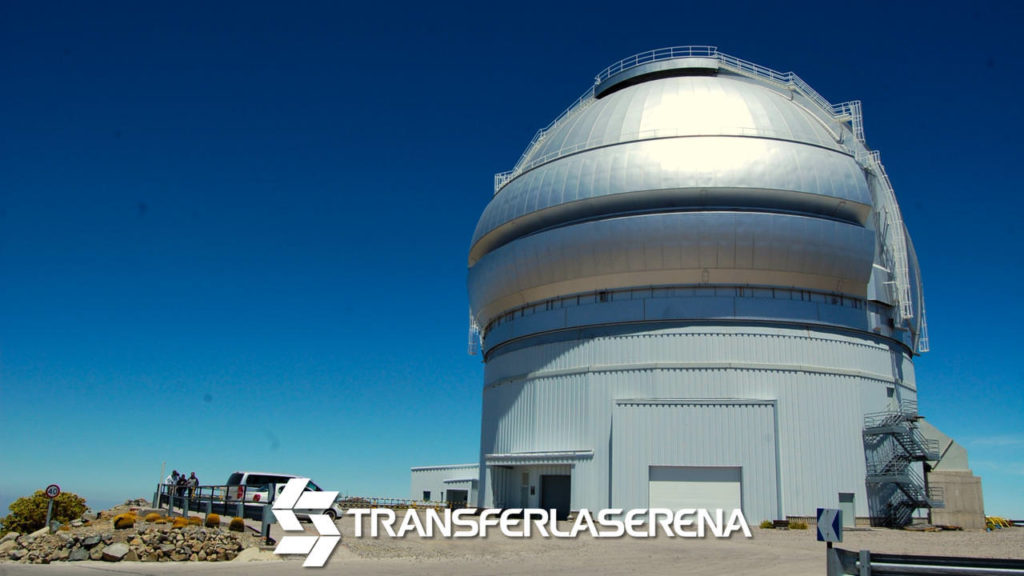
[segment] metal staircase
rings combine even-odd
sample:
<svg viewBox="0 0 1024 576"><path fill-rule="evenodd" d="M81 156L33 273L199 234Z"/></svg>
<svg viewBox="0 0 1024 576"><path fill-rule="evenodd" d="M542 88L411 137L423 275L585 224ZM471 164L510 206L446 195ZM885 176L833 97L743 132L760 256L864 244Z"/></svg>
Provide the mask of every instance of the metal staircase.
<svg viewBox="0 0 1024 576"><path fill-rule="evenodd" d="M921 508L944 508L942 489L935 487L928 488L926 481L914 467L914 463L940 459L939 441L926 438L916 426L919 419L916 402L904 401L896 410L867 414L864 420L863 434L867 469L867 483L877 491L888 494L879 512L885 524L896 527L908 524L911 520L914 511Z"/></svg>

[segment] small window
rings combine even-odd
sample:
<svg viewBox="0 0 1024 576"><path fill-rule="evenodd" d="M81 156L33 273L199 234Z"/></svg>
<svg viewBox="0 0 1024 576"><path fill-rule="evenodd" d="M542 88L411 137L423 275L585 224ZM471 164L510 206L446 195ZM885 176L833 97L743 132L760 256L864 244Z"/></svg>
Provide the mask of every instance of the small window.
<svg viewBox="0 0 1024 576"><path fill-rule="evenodd" d="M423 500L426 501L430 501L431 497L431 492L429 491L424 491L423 494Z"/></svg>

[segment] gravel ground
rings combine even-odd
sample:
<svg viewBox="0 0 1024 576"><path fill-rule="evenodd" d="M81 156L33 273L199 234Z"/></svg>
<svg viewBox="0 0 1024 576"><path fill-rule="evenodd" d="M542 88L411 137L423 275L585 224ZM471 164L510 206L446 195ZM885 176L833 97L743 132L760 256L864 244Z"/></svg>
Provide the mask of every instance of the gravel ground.
<svg viewBox="0 0 1024 576"><path fill-rule="evenodd" d="M825 543L816 542L815 530L764 530L754 527L750 540L737 533L728 539L705 538L701 539L659 537L649 539L580 537L576 539L508 538L497 532L485 539L403 538L354 538L354 523L350 517L338 522L344 541L328 563L328 569L361 574L543 574L560 575L585 572L590 576L630 573L651 574L748 574L790 576L797 574L821 575L824 571ZM883 529L847 530L839 547L851 550L866 549L876 553L1024 559L1024 527L990 531L920 532ZM568 530L570 525L565 522L561 529Z"/></svg>
<svg viewBox="0 0 1024 576"><path fill-rule="evenodd" d="M792 553L823 554L824 544L816 541L816 534L813 528L806 530L782 530L751 528L752 538L748 539L738 532L728 539L704 538L674 538L662 536L648 539L637 539L628 537L596 539L584 534L575 539L549 538L508 538L495 531L486 538L421 538L409 534L402 539L386 537L368 538L368 521L364 521L364 535L360 538L354 538L354 520L348 516L338 522L343 538L343 545L351 556L364 559L405 558L420 560L461 560L504 561L527 557L532 558L549 557L563 561L576 557L606 557L611 560L620 555L636 556L638 552L686 555L700 549L702 554L720 551L732 553ZM1011 528L989 532L978 530L926 532L873 528L844 531L844 541L836 546L851 550L865 549L877 553L1024 559L1024 528ZM561 522L559 527L567 532L572 524Z"/></svg>
<svg viewBox="0 0 1024 576"><path fill-rule="evenodd" d="M430 539L409 535L403 538L354 538L354 519L347 517L337 522L344 539L320 573L375 575L536 575L562 576L584 572L589 576L609 576L627 573L648 574L754 574L761 576L821 575L825 569L825 544L816 541L814 530L762 530L754 526L750 540L737 533L730 539L701 538L593 538L585 534L576 539L508 538L495 531L486 538ZM1024 559L1024 528L1009 528L995 531L921 532L881 529L847 530L839 547L851 550L867 549L877 553L984 557ZM221 575L302 575L311 573L302 566L302 556L276 557L265 551L246 555L245 560L270 560L215 563L143 563L63 562L41 567L0 562L0 576L27 574L77 575L99 571L132 574L188 574L199 572ZM284 535L276 525L271 535L277 538ZM561 529L568 530L571 525L562 522Z"/></svg>

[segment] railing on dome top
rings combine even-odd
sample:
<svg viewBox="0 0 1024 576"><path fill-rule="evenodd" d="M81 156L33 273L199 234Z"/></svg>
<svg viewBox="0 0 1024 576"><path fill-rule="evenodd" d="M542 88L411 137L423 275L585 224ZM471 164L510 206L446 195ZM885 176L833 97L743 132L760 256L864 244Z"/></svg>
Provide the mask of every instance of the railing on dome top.
<svg viewBox="0 0 1024 576"><path fill-rule="evenodd" d="M781 73L769 68L722 53L715 46L681 46L653 50L633 55L611 65L596 75L594 84L550 123L536 132L523 154L512 170L495 174L494 181L494 194L498 193L506 184L519 175L534 167L578 150L578 145L551 153L527 163L527 158L548 132L568 118L583 110L593 101L596 87L613 76L633 68L653 62L688 57L714 58L723 68L748 77L764 80L796 89L814 103L818 109L830 119L850 122L855 137L859 142L864 143L864 134L860 101L854 101L831 104L798 76L792 72Z"/></svg>

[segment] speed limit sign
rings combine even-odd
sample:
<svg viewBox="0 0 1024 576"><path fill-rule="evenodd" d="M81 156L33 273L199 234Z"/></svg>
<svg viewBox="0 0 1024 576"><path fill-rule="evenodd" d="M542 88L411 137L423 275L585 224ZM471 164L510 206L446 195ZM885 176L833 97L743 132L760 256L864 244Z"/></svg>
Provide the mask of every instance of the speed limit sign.
<svg viewBox="0 0 1024 576"><path fill-rule="evenodd" d="M60 487L55 484L50 484L45 490L45 494L48 498L52 499L57 497L60 493Z"/></svg>

